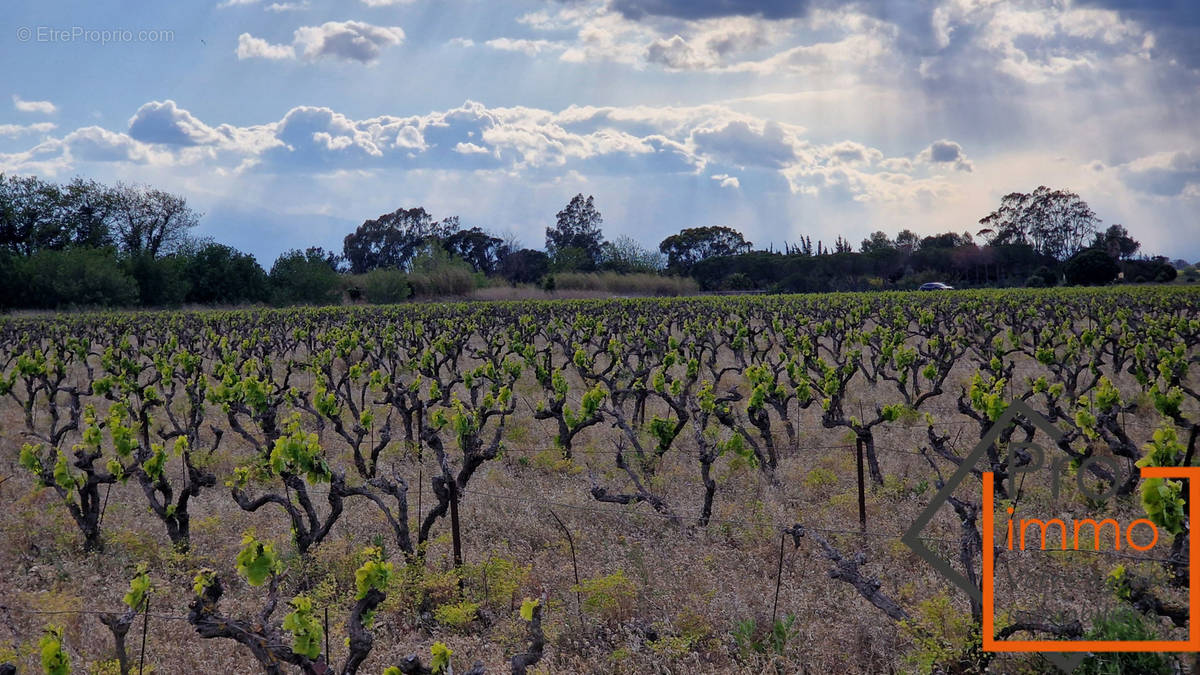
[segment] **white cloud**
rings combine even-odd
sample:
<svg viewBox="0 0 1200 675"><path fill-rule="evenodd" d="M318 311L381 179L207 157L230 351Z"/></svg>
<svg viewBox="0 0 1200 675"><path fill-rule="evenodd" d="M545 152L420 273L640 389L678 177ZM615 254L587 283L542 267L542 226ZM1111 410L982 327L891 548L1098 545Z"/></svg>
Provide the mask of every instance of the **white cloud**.
<svg viewBox="0 0 1200 675"><path fill-rule="evenodd" d="M18 95L14 94L12 97L15 109L20 112L47 114L54 114L57 110L57 106L53 103L49 101L29 101L21 99Z"/></svg>
<svg viewBox="0 0 1200 675"><path fill-rule="evenodd" d="M64 175L83 163L106 163L125 176L143 166L166 175L185 171L242 181L294 183L333 175L386 177L402 170L406 183L437 175L465 189L471 180L528 191L551 189L592 190L594 185L622 185L623 199L641 200L648 190L661 192L663 201L698 180L697 198L707 204L740 204L742 209L753 208L741 196L774 209L796 209L837 219L838 208L862 220L864 232L837 230L855 236L911 218L929 223L929 231L971 222L994 206L993 190L1029 189L1040 181L1071 180L1069 187L1101 194L1150 195L1160 199L1200 196L1200 152L1155 153L1113 168L1083 169L1071 175L1038 173L1021 163L1019 173L999 173L994 163L968 159L960 143L941 138L908 158L852 137L816 142L803 127L740 112L723 105L683 106L572 106L558 111L531 107L490 107L476 102L420 115L354 118L327 107L299 106L276 121L242 127L203 121L172 101L152 101L137 109L125 134L91 125L39 143L26 152L0 155L0 169ZM749 230L748 236L771 239L787 235L787 230ZM353 190L343 198L357 200Z"/></svg>
<svg viewBox="0 0 1200 675"><path fill-rule="evenodd" d="M721 125L697 129L691 136L691 140L701 152L731 163L737 166L756 166L774 168L781 168L790 164L796 159L798 142L794 134L785 129L783 125L773 121L752 122L743 120L732 120Z"/></svg>
<svg viewBox="0 0 1200 675"><path fill-rule="evenodd" d="M404 41L405 35L401 28L376 26L358 21L331 22L319 26L301 27L295 33L295 45L302 50L305 57L312 59L326 56L369 63L377 59L382 48L397 45Z"/></svg>
<svg viewBox="0 0 1200 675"><path fill-rule="evenodd" d="M710 176L710 179L717 181L720 187L725 188L731 188L736 189L740 187L739 178L725 174L715 174Z"/></svg>
<svg viewBox="0 0 1200 675"><path fill-rule="evenodd" d="M410 4L416 0L362 0L363 4L371 8Z"/></svg>
<svg viewBox="0 0 1200 675"><path fill-rule="evenodd" d="M177 107L173 99L162 102L154 101L144 104L129 120L129 136L142 142L186 146L216 143L221 138L215 130L201 122L188 111Z"/></svg>
<svg viewBox="0 0 1200 675"><path fill-rule="evenodd" d="M310 7L308 0L301 2L275 2L265 7L265 11L276 13L305 10Z"/></svg>
<svg viewBox="0 0 1200 675"><path fill-rule="evenodd" d="M489 154L489 150L487 148L468 142L460 142L455 145L454 150L455 152L463 154Z"/></svg>
<svg viewBox="0 0 1200 675"><path fill-rule="evenodd" d="M686 24L684 36L676 32L668 38L662 37L652 40L645 48L645 60L650 63L656 63L675 70L704 70L717 69L736 61L743 54L774 43L784 37L784 31L775 23L744 17L731 17L719 19L712 19Z"/></svg>
<svg viewBox="0 0 1200 675"><path fill-rule="evenodd" d="M263 39L255 37L248 33L243 33L239 35L236 53L239 60L257 58L276 60L290 59L295 57L294 48L290 45L273 45Z"/></svg>
<svg viewBox="0 0 1200 675"><path fill-rule="evenodd" d="M14 124L0 124L0 137L15 137L28 134L48 133L57 127L54 123L46 122L39 122L26 125Z"/></svg>
<svg viewBox="0 0 1200 675"><path fill-rule="evenodd" d="M821 42L793 47L757 61L745 61L730 65L723 69L738 72L751 72L763 75L778 73L807 76L841 76L856 80L865 72L890 63L892 54L890 45L879 35L858 34L849 36L837 41Z"/></svg>
<svg viewBox="0 0 1200 675"><path fill-rule="evenodd" d="M545 51L560 51L566 48L562 43L546 40L512 39L503 37L485 41L486 46L503 51L521 52L529 56L535 56Z"/></svg>
<svg viewBox="0 0 1200 675"><path fill-rule="evenodd" d="M256 4L261 0L225 0L218 4L216 8L221 9L236 6L242 6L247 5Z"/></svg>
<svg viewBox="0 0 1200 675"><path fill-rule="evenodd" d="M303 26L294 31L292 45L273 44L247 33L240 34L237 51L238 59L260 58L280 60L302 57L308 60L331 58L370 64L378 59L383 48L401 44L406 36L400 27L377 26L359 21L331 21L318 26Z"/></svg>
<svg viewBox="0 0 1200 675"><path fill-rule="evenodd" d="M62 145L72 159L97 162L120 162L143 163L150 162L153 156L148 147L124 134L113 132L97 126L86 126L71 132L62 139Z"/></svg>

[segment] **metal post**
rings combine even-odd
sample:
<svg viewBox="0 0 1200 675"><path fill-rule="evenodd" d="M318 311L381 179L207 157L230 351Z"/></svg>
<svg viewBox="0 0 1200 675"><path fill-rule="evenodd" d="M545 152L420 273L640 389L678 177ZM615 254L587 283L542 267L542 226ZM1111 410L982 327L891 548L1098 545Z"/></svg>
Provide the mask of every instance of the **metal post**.
<svg viewBox="0 0 1200 675"><path fill-rule="evenodd" d="M858 488L858 505L860 526L860 530L864 533L866 532L865 491L863 459L863 441L857 438L856 443L857 476Z"/></svg>
<svg viewBox="0 0 1200 675"><path fill-rule="evenodd" d="M776 619L779 595L781 585L782 573L782 568L784 556L784 550L787 534L785 531L781 536L777 569L777 579L772 612L772 625L773 627Z"/></svg>
<svg viewBox="0 0 1200 675"><path fill-rule="evenodd" d="M145 597L143 623L143 627L141 643L139 661L139 675L143 674L144 661L148 628L148 622L150 614L150 595L148 592Z"/></svg>

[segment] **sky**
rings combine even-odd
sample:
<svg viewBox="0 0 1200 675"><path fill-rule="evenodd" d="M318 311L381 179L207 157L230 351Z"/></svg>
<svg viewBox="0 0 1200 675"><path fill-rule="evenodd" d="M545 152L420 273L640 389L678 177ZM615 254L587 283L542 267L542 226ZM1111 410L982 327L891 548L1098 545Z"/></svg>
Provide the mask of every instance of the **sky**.
<svg viewBox="0 0 1200 675"><path fill-rule="evenodd" d="M684 227L724 225L739 229L756 247L844 236L856 245L872 231L974 232L1004 194L1045 185L1077 192L1107 225L1123 223L1149 253L1200 261L1200 3L1193 0L860 0L338 0L180 0L169 2L39 0L4 3L0 15L0 171L66 181L75 176L149 184L184 195L203 216L196 232L253 254L266 266L284 250L317 245L340 251L342 238L365 220L415 205L541 249L545 229L576 192L594 196L608 239L627 234L650 248Z"/></svg>

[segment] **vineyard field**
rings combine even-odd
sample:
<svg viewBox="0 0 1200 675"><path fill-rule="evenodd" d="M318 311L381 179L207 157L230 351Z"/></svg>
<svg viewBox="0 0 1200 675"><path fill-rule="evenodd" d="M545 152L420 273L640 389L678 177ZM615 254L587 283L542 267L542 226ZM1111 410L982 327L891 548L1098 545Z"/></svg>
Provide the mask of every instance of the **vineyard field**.
<svg viewBox="0 0 1200 675"><path fill-rule="evenodd" d="M24 672L298 673L731 673L1047 672L1042 655L985 653L980 647L983 471L995 473L997 631L1020 639L1186 639L1189 570L1186 484L1140 477L1140 467L1192 465L1200 421L1200 291L1183 286L863 293L76 314L0 317L0 660ZM1013 552L1003 540L1007 505L1020 515L1150 522L1158 535L1151 547ZM1195 672L1192 655L1091 656L1078 672ZM975 591L948 580L901 540L960 467L968 469L919 537ZM977 465L963 462L1016 401L1054 428L1053 438L1024 416L1001 431ZM1044 450L1037 467L1024 447L1035 440Z"/></svg>

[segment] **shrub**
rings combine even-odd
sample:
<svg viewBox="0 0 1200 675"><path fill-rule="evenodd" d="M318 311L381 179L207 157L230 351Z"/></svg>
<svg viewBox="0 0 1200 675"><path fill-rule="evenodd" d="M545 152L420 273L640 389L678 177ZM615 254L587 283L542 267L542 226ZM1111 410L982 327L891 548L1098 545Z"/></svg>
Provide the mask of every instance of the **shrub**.
<svg viewBox="0 0 1200 675"><path fill-rule="evenodd" d="M969 614L956 609L945 595L937 595L920 603L913 619L900 622L900 630L913 644L913 648L903 657L913 672L928 673L943 672L948 668L953 668L955 672L981 672L982 638L978 627Z"/></svg>
<svg viewBox="0 0 1200 675"><path fill-rule="evenodd" d="M831 470L819 467L817 467L808 472L803 481L805 486L809 488L815 488L828 485L833 485L837 483L837 476Z"/></svg>
<svg viewBox="0 0 1200 675"><path fill-rule="evenodd" d="M479 607L478 603L463 601L458 603L441 605L434 610L434 617L437 622L452 628L462 628L474 621L477 616Z"/></svg>
<svg viewBox="0 0 1200 675"><path fill-rule="evenodd" d="M208 244L186 257L186 272L189 288L186 301L191 303L208 304L238 304L248 302L262 302L268 298L268 276L252 255L242 253L231 247L219 244Z"/></svg>
<svg viewBox="0 0 1200 675"><path fill-rule="evenodd" d="M158 259L147 253L140 253L126 259L123 266L126 271L135 281L138 287L140 304L144 306L163 307L174 307L180 305L186 297L188 291L187 272L187 257L173 255Z"/></svg>
<svg viewBox="0 0 1200 675"><path fill-rule="evenodd" d="M613 574L582 580L578 586L573 587L573 591L581 593L583 597L582 605L584 610L607 620L620 620L632 612L636 591L632 581L626 577L623 570L619 570Z"/></svg>
<svg viewBox="0 0 1200 675"><path fill-rule="evenodd" d="M413 260L411 273L407 277L415 296L435 297L440 296L465 296L477 286L476 274L469 264L446 253L442 248L434 246L429 248Z"/></svg>
<svg viewBox="0 0 1200 675"><path fill-rule="evenodd" d="M1165 654L1150 652L1112 653L1096 654L1084 660L1075 672L1087 675L1117 675L1122 673L1157 674L1167 674L1175 672L1172 658ZM1092 627L1084 637L1088 640L1106 641L1117 640L1157 640L1156 632L1145 621L1141 614L1129 608L1122 608L1112 613L1105 613L1093 617Z"/></svg>
<svg viewBox="0 0 1200 675"><path fill-rule="evenodd" d="M1034 271L1033 275L1041 278L1044 286L1051 287L1058 285L1058 276L1056 272L1046 265L1042 265L1038 269Z"/></svg>
<svg viewBox="0 0 1200 675"><path fill-rule="evenodd" d="M23 284L18 269L18 259L6 251L0 251L0 311L6 311L20 304Z"/></svg>
<svg viewBox="0 0 1200 675"><path fill-rule="evenodd" d="M529 575L532 566L522 566L511 560L502 557L492 556L477 565L463 565L462 572L464 578L471 580L475 584L474 595L483 603L495 608L510 609L517 591Z"/></svg>
<svg viewBox="0 0 1200 675"><path fill-rule="evenodd" d="M48 250L37 253L22 261L17 268L17 278L24 291L22 305L27 307L53 309L77 306L127 306L137 304L139 295L137 283L120 266L112 249L91 249L81 248L61 251Z"/></svg>
<svg viewBox="0 0 1200 675"><path fill-rule="evenodd" d="M796 614L789 614L781 619L775 619L769 632L760 631L757 621L752 618L736 622L731 633L740 658L745 661L750 659L755 654L764 655L770 653L782 656L786 651L788 643L796 638L799 633L800 627L796 625Z"/></svg>
<svg viewBox="0 0 1200 675"><path fill-rule="evenodd" d="M727 276L722 283L723 289L736 291L741 290L752 290L754 286L753 280L746 274L742 272L736 272Z"/></svg>
<svg viewBox="0 0 1200 675"><path fill-rule="evenodd" d="M393 304L401 302L411 296L413 291L406 274L396 269L375 269L362 276L362 283L367 301L373 304Z"/></svg>
<svg viewBox="0 0 1200 675"><path fill-rule="evenodd" d="M1046 286L1045 280L1041 276L1034 274L1027 279L1025 283L1025 287L1032 288L1041 288Z"/></svg>
<svg viewBox="0 0 1200 675"><path fill-rule="evenodd" d="M1075 255L1065 263L1064 271L1068 283L1074 285L1100 285L1109 283L1116 279L1120 271L1119 264L1104 251L1097 249L1087 249Z"/></svg>
<svg viewBox="0 0 1200 675"><path fill-rule="evenodd" d="M535 283L542 279L549 270L550 262L549 256L545 252L531 249L521 249L505 254L501 259L498 267L499 275L512 284L527 283Z"/></svg>
<svg viewBox="0 0 1200 675"><path fill-rule="evenodd" d="M296 304L309 304L320 305L337 304L340 298L339 277L327 261L313 253L293 249L281 255L274 263L269 275L272 291L272 299L275 304L283 305Z"/></svg>

